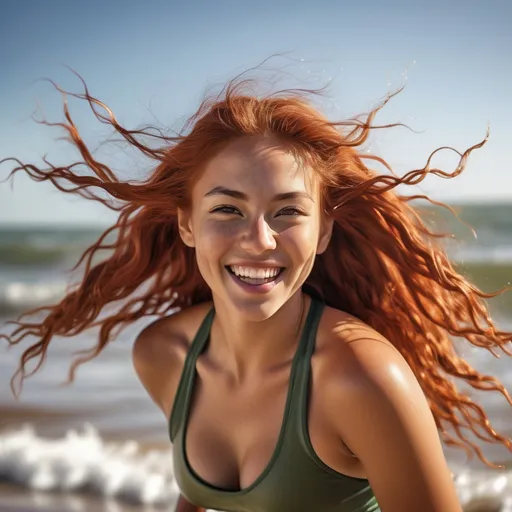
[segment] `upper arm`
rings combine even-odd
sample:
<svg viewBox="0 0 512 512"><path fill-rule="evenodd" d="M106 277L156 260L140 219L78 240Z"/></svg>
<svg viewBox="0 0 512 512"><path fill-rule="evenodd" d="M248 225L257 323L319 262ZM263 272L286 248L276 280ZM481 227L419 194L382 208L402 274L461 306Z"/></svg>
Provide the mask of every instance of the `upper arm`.
<svg viewBox="0 0 512 512"><path fill-rule="evenodd" d="M349 386L345 377L344 390L340 393L342 404L341 410L350 412L338 418L339 431L345 443L361 461L365 469L369 482L383 512L453 512L461 510L451 475L445 459L436 425L428 403L411 369L395 348L375 335L365 339L360 339L348 345L350 363Z"/></svg>
<svg viewBox="0 0 512 512"><path fill-rule="evenodd" d="M171 319L167 318L155 322L146 327L137 337L134 343L132 351L132 362L137 375L141 383L151 398L164 413L168 419L172 408L175 394L181 372L180 346L183 341L177 333L173 332Z"/></svg>

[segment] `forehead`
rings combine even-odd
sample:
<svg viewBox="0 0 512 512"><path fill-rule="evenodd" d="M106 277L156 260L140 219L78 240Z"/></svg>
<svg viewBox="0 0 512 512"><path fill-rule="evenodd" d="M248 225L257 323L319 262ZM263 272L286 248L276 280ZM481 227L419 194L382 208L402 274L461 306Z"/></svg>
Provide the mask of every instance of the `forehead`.
<svg viewBox="0 0 512 512"><path fill-rule="evenodd" d="M273 194L277 192L287 192L293 190L304 190L311 194L315 194L318 187L312 168L295 155L290 147L274 139L266 137L244 137L235 140L227 145L206 164L200 177L194 187L194 194L203 192L220 185L244 191L248 195L263 193Z"/></svg>

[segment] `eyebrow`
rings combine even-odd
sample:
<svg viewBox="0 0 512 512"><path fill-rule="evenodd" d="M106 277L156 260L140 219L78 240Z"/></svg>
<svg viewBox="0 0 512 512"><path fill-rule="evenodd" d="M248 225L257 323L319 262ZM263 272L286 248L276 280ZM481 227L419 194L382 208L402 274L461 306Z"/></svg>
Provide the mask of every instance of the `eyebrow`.
<svg viewBox="0 0 512 512"><path fill-rule="evenodd" d="M226 188L221 186L217 186L205 194L204 198L215 195L226 195L244 201L248 201L248 196L244 193L240 191L235 190ZM292 199L305 198L314 201L312 197L308 193L304 191L292 191L288 192L282 193L275 195L272 201L276 202L279 201Z"/></svg>

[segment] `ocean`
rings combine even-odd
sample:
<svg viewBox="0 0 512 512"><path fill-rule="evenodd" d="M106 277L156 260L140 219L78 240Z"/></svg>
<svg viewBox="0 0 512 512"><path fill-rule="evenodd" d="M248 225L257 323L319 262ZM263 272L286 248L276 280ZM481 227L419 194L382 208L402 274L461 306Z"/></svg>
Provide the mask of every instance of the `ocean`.
<svg viewBox="0 0 512 512"><path fill-rule="evenodd" d="M65 386L68 368L74 352L95 345L95 330L71 338L54 340L43 368L26 382L20 399L16 401L11 394L9 382L22 350L27 344L7 350L5 341L0 341L0 511L126 511L172 510L179 492L173 477L166 420L151 402L135 377L131 362L131 345L138 331L153 319L149 318L129 327L96 359L79 368L75 382ZM21 311L57 301L76 277L70 269L81 253L101 232L100 228L65 227L24 227L0 226L0 333L9 332L11 328L6 322L15 318ZM436 213L437 225L456 234L457 240L446 245L450 256L463 272L486 292L512 284L512 204L470 204L457 206L461 219L472 225L477 235L475 239L468 227L444 213ZM466 511L512 511L512 455L502 446L484 446L484 453L493 460L503 462L509 469L489 470L477 460L465 461L461 452L446 448L446 453L453 472L460 499ZM486 352L465 345L461 349L465 357L479 370L497 376L512 392L512 363L505 355L499 360ZM497 430L512 437L512 409L499 394L470 391L485 408ZM500 328L512 331L512 291L490 301L490 308Z"/></svg>

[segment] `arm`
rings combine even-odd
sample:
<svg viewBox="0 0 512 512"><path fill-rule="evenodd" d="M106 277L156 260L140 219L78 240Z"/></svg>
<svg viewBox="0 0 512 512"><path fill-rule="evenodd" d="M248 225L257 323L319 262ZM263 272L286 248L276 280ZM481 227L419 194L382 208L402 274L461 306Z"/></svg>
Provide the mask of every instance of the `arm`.
<svg viewBox="0 0 512 512"><path fill-rule="evenodd" d="M449 469L445 459L435 422L426 399L410 367L394 347L376 333L364 333L364 337L359 336L344 346L343 376L338 380L337 400L340 411L346 411L335 420L342 439L360 460L364 466L369 482L383 512L460 512L461 508Z"/></svg>
<svg viewBox="0 0 512 512"><path fill-rule="evenodd" d="M185 309L155 321L144 328L135 341L132 351L132 359L134 368L141 383L151 398L162 411L168 421L171 412L175 396L190 343L204 317L211 307L211 302L206 302Z"/></svg>
<svg viewBox="0 0 512 512"><path fill-rule="evenodd" d="M138 336L133 346L132 359L135 371L141 383L151 398L164 414L167 421L169 418L187 350L187 343L180 331L178 322L180 318L176 315L155 322L146 327ZM174 512L205 512L206 510L189 502L184 496L180 495Z"/></svg>
<svg viewBox="0 0 512 512"><path fill-rule="evenodd" d="M175 512L206 512L206 509L199 507L196 506L187 501L186 498L181 495L180 495Z"/></svg>
<svg viewBox="0 0 512 512"><path fill-rule="evenodd" d="M132 360L136 375L152 400L162 411L168 421L171 412L177 387L181 373L186 350L181 336L177 335L176 318L169 317L162 320L158 320L145 328L138 336L133 346L132 353Z"/></svg>

